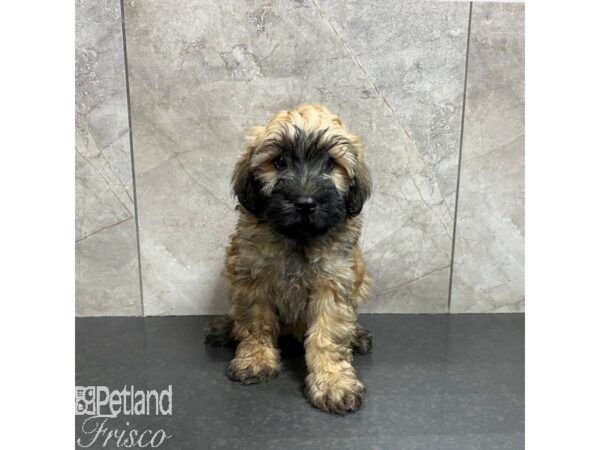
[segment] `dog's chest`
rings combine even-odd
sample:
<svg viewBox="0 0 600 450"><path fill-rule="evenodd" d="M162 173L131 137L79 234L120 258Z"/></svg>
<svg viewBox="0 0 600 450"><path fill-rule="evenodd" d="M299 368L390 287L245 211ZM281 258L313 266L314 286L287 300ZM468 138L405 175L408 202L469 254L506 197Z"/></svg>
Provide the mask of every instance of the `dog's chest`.
<svg viewBox="0 0 600 450"><path fill-rule="evenodd" d="M319 278L328 277L335 277L338 259L330 251L326 254L313 248L308 249L290 241L281 242L252 246L258 252L250 258L256 262L253 266L254 278L260 282L268 293L269 299L276 307L282 322L290 324L301 323L305 321L305 315L310 298L315 285Z"/></svg>
<svg viewBox="0 0 600 450"><path fill-rule="evenodd" d="M291 248L282 254L279 261L274 261L273 274L277 274L272 278L273 286L273 300L283 321L287 323L294 323L302 321L308 300L312 283L318 270L315 264L311 264L301 249L295 248Z"/></svg>
<svg viewBox="0 0 600 450"><path fill-rule="evenodd" d="M308 261L302 250L297 249L293 249L284 254L282 260L282 272L280 276L283 280L296 281L301 282L303 277L308 275Z"/></svg>

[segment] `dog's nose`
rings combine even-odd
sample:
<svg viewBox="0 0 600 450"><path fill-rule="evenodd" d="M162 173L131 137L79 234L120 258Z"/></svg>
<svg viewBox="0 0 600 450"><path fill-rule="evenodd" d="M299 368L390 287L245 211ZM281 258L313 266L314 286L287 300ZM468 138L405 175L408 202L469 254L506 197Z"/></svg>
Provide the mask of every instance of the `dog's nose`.
<svg viewBox="0 0 600 450"><path fill-rule="evenodd" d="M305 196L299 196L295 201L295 205L297 210L303 214L307 214L311 213L316 209L317 203L315 197Z"/></svg>

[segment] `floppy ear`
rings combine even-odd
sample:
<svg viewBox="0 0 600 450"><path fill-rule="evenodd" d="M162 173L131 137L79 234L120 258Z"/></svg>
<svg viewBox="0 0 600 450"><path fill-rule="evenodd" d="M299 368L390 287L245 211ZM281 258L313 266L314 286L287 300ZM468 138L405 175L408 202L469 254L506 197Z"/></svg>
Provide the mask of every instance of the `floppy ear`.
<svg viewBox="0 0 600 450"><path fill-rule="evenodd" d="M354 177L351 182L346 199L346 207L348 216L353 217L357 215L361 212L364 203L368 198L371 195L372 185L370 174L368 169L363 161L359 161L354 171Z"/></svg>
<svg viewBox="0 0 600 450"><path fill-rule="evenodd" d="M250 167L250 160L251 152L248 148L240 157L236 164L232 178L233 191L242 206L254 215L259 216L264 205L264 199L260 191L260 183L252 173Z"/></svg>

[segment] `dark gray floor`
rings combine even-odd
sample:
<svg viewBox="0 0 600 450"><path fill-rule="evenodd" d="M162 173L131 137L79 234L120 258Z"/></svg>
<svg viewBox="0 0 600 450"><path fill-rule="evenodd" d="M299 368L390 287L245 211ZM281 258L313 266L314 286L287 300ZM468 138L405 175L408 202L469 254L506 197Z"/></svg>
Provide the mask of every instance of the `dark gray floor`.
<svg viewBox="0 0 600 450"><path fill-rule="evenodd" d="M111 422L124 429L163 429L172 436L158 448L172 449L519 449L524 447L524 316L517 314L491 315L363 315L360 320L374 335L373 354L355 357L355 365L368 390L361 411L344 417L328 415L313 408L305 401L301 391L305 370L300 348L292 346L284 351L282 373L266 384L243 386L227 380L224 370L234 351L230 348L207 348L203 343L203 331L209 317L115 318L79 318L76 323L76 385L104 385L116 390L132 384L141 389L160 389L173 384L173 416L118 417ZM81 431L81 416L76 417L76 433L90 441ZM117 448L111 443L105 447L97 445L88 448Z"/></svg>

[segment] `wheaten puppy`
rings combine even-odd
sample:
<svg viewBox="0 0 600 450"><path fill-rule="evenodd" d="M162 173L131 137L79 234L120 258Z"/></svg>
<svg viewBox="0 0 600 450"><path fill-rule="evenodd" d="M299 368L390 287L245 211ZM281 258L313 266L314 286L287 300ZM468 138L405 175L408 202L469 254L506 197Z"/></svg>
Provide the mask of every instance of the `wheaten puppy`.
<svg viewBox="0 0 600 450"><path fill-rule="evenodd" d="M310 403L328 412L343 413L358 410L365 390L352 365L353 349L365 353L372 347L369 333L357 323L357 307L367 297L370 284L359 245L361 226L360 211L371 190L371 182L359 138L349 133L339 118L320 105L307 105L276 114L266 125L250 129L247 145L236 165L233 176L233 190L239 201L239 218L226 252L225 270L231 307L229 315L212 323L207 331L207 342L216 343L232 340L238 342L235 356L226 372L231 379L247 384L266 380L277 375L281 365L277 343L279 334L290 333L304 342L308 370L305 391Z"/></svg>

